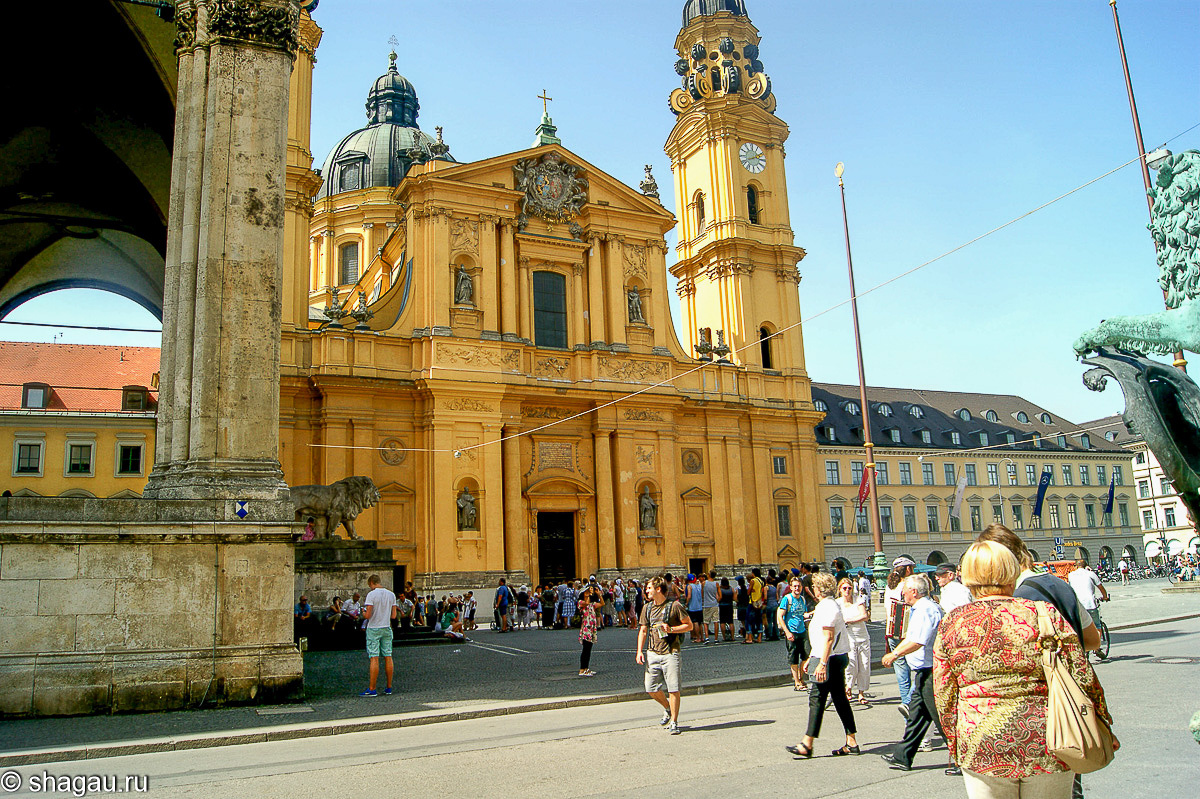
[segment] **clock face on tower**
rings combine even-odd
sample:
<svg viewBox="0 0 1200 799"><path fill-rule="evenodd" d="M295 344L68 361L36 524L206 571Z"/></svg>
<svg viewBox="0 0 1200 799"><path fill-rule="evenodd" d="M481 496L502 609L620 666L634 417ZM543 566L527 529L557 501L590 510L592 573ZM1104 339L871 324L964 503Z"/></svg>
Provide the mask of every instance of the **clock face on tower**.
<svg viewBox="0 0 1200 799"><path fill-rule="evenodd" d="M749 171L753 173L759 173L765 168L766 162L765 156L762 149L756 144L748 142L742 145L739 151L739 154L742 165Z"/></svg>

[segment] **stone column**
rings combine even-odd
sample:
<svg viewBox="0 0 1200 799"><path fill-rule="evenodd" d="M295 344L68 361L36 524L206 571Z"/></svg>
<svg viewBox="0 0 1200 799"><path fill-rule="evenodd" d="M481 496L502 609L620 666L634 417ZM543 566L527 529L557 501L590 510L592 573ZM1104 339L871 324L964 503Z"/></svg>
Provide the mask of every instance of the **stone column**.
<svg viewBox="0 0 1200 799"><path fill-rule="evenodd" d="M278 458L282 274L289 81L298 44L299 0L212 2L179 2L179 85L171 183L163 325L166 332L161 358L156 464L144 493L149 499L257 500L256 519L285 518L291 515Z"/></svg>
<svg viewBox="0 0 1200 799"><path fill-rule="evenodd" d="M514 251L514 224L512 220L505 219L500 222L500 261L499 265L500 281L500 332L503 340L510 341L519 339L519 326L517 320L516 284L521 278L521 271L518 267Z"/></svg>
<svg viewBox="0 0 1200 799"><path fill-rule="evenodd" d="M518 331L520 338L526 341L532 341L533 337L532 317L531 280L531 268L530 259L522 255L519 260L519 267L516 272L519 289L519 305L517 309L518 323Z"/></svg>
<svg viewBox="0 0 1200 799"><path fill-rule="evenodd" d="M614 516L612 459L610 435L609 430L598 430L593 432L594 444L595 483L597 487L596 500L596 514L599 569L619 569L617 558L617 536Z"/></svg>
<svg viewBox="0 0 1200 799"><path fill-rule="evenodd" d="M571 303L573 307L568 314L568 321L571 337L567 345L573 349L585 349L589 343L588 332L584 316L587 307L584 301L584 274L585 268L583 263L572 264L572 276L570 280Z"/></svg>
<svg viewBox="0 0 1200 799"><path fill-rule="evenodd" d="M589 332L589 343L593 346L604 343L608 340L606 330L606 316L604 298L604 288L602 274L601 242L599 238L592 238L589 249L585 255L587 265Z"/></svg>
<svg viewBox="0 0 1200 799"><path fill-rule="evenodd" d="M734 559L751 557L747 544L747 520L745 516L745 501L740 441L737 436L725 436L724 441L725 447L726 479L731 537L733 543Z"/></svg>
<svg viewBox="0 0 1200 799"><path fill-rule="evenodd" d="M503 540L499 558L495 560L489 558L488 570L512 570L528 566L529 558L527 553L522 566L517 566L528 537L521 486L520 439L514 438L520 431L519 426L505 425L502 430L502 435L505 439L501 445L504 515Z"/></svg>

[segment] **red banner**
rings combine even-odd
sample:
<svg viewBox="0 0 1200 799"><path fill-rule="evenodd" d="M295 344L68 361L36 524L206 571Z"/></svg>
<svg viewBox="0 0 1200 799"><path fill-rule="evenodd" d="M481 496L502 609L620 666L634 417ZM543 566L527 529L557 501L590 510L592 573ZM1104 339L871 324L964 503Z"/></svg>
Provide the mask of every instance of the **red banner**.
<svg viewBox="0 0 1200 799"><path fill-rule="evenodd" d="M858 493L858 512L861 513L863 505L870 495L870 469L873 467L867 466L864 470Z"/></svg>

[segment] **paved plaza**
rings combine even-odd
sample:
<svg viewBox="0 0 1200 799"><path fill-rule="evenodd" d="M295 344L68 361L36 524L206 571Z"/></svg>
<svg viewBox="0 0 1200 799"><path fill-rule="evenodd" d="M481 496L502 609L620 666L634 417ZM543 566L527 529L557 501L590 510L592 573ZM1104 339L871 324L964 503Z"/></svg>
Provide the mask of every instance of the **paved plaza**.
<svg viewBox="0 0 1200 799"><path fill-rule="evenodd" d="M881 670L874 675L875 707L856 711L863 756L833 759L827 753L840 743L840 727L830 711L813 761L796 761L781 748L798 740L806 713L807 699L781 686L750 688L685 697L681 717L682 736L668 737L657 724L658 711L648 700L610 703L329 736L6 768L27 781L31 776L88 774L147 775L153 797L321 797L387 794L475 797L488 795L628 797L667 793L692 797L757 796L775 786L794 797L888 796L933 799L964 796L962 779L943 775L944 750L918 754L913 773L892 772L876 757L899 737L904 723L895 709L895 679ZM1195 771L1180 765L1195 762L1196 747L1185 727L1198 704L1191 700L1200 662L1200 619L1192 618L1115 632L1111 659L1098 667L1123 746L1113 766L1085 778L1089 797L1120 796L1132 786L1152 785L1163 796L1193 796ZM517 683L538 683L544 687L579 684L559 678L568 666L540 678L528 674L535 655L514 658L484 649L472 655ZM724 652L685 651L690 675L703 670L708 659L749 655L754 647L730 647ZM607 650L613 658L598 665L619 667L623 689L638 681L630 653ZM457 697L466 673L445 671L439 693ZM567 647L548 644L541 657L565 656ZM414 706L412 692L397 699L401 709ZM377 703L371 709L386 713L392 709ZM1135 605L1155 599L1125 599ZM568 637L547 634L542 641ZM1111 604L1116 617L1121 598ZM33 795L20 789L13 796Z"/></svg>

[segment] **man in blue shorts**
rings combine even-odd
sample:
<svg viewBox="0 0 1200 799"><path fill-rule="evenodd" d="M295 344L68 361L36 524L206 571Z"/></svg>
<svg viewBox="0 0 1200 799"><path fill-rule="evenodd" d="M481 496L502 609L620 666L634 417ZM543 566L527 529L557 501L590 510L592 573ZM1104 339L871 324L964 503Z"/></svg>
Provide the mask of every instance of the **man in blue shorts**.
<svg viewBox="0 0 1200 799"><path fill-rule="evenodd" d="M365 632L367 653L370 659L369 674L369 688L358 695L364 697L377 697L376 687L379 671L379 661L382 656L385 660L386 684L385 695L391 695L394 667L392 653L393 642L392 621L397 615L396 594L382 586L378 575L372 574L368 579L369 592L365 600L363 616L366 620Z"/></svg>

